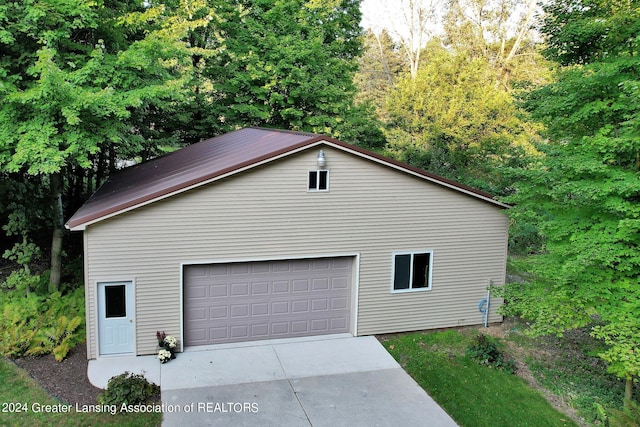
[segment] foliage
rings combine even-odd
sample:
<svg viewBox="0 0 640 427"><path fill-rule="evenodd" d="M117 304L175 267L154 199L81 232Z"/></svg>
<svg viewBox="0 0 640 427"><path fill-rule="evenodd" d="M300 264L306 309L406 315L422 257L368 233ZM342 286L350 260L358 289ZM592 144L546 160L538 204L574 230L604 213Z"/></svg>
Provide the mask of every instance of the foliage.
<svg viewBox="0 0 640 427"><path fill-rule="evenodd" d="M573 422L566 416L553 409L540 393L532 389L520 378L497 369L487 369L464 355L466 349L472 342L472 336L459 331L400 334L383 340L384 346L402 366L452 417L459 426L480 427L513 426L516 419L519 426L574 426Z"/></svg>
<svg viewBox="0 0 640 427"><path fill-rule="evenodd" d="M530 285L515 285L507 290L508 302L505 313L516 314L534 322L533 333L562 334L565 330L588 325L594 318L603 324L593 330L594 335L604 340L608 347L602 354L612 372L628 381L639 372L638 345L640 338L637 320L640 297L638 279L640 272L640 167L638 154L640 149L638 102L640 95L640 58L636 53L636 38L628 39L628 19L637 13L637 3L593 2L573 2L570 8L565 8L563 2L550 3L548 22L563 22L559 28L545 27L552 49L549 54L568 66L558 72L557 81L532 92L526 99L526 106L533 117L545 123L547 140L537 147L545 155L527 170L520 171L517 194L507 200L516 204L513 214L533 217L544 239L544 252L532 259L531 268L534 277ZM608 35L616 39L620 33L630 42L614 48L607 43ZM586 12L591 18L583 19ZM601 20L607 27L600 27Z"/></svg>
<svg viewBox="0 0 640 427"><path fill-rule="evenodd" d="M517 320L511 330L507 332L504 341L519 346L513 354L522 354L531 373L538 383L557 398L576 411L581 418L588 421L599 420L604 423L623 403L624 382L606 370L607 363L597 356L603 351L603 342L590 335L591 327L568 331L562 337L552 336L531 336L524 321Z"/></svg>
<svg viewBox="0 0 640 427"><path fill-rule="evenodd" d="M374 106L378 119L384 122L388 120L388 113L385 107L385 99L403 72L401 55L397 46L386 30L382 30L379 35L370 30L364 34L363 43L363 53L359 60L359 65L354 81L358 89L356 96L356 103L369 103Z"/></svg>
<svg viewBox="0 0 640 427"><path fill-rule="evenodd" d="M197 129L207 129L207 136L246 126L263 126L324 133L346 141L372 145L379 144L382 137L375 124L371 110L354 104L355 89L353 79L361 49L359 1L347 0L324 2L301 0L269 2L236 0L215 2L216 20L210 24L216 28L219 39L213 42L220 52L201 65L197 101L207 106L206 114L196 111L186 116Z"/></svg>
<svg viewBox="0 0 640 427"><path fill-rule="evenodd" d="M141 404L158 394L160 390L158 386L152 383L148 382L144 376L140 374L135 374L128 372L113 377L108 381L107 388L97 397L100 404L120 406L124 404L129 405Z"/></svg>
<svg viewBox="0 0 640 427"><path fill-rule="evenodd" d="M615 410L611 411L605 419L606 422L608 422L609 427L634 427L640 425L640 405L635 402L631 402L629 411L625 411Z"/></svg>
<svg viewBox="0 0 640 427"><path fill-rule="evenodd" d="M537 0L452 0L449 4L444 18L445 44L458 52L466 52L471 58L484 58L493 68L495 82L508 92L526 86L548 82L549 78L549 65L540 54L535 31L540 13Z"/></svg>
<svg viewBox="0 0 640 427"><path fill-rule="evenodd" d="M164 121L158 119L159 112L173 111L175 103L187 101L191 89L188 85L193 51L183 40L189 31L208 22L208 17L189 19L189 12L205 7L205 0L189 1L183 0L157 5L152 2L89 2L82 0L8 2L0 8L0 98L0 174L18 182L39 176L48 194L44 218L49 221L29 222L33 205L17 204L11 210L5 232L22 236L6 256L26 266L36 253L36 244L30 235L34 224L48 223L53 229L51 246L51 290L58 290L60 274L63 234L60 195L73 195L75 199L64 203L76 208L94 185L101 184L108 170L114 171L119 162L157 154L157 135Z"/></svg>
<svg viewBox="0 0 640 427"><path fill-rule="evenodd" d="M38 329L25 355L36 355L53 354L56 361L60 362L67 356L69 352L77 343L77 337L74 337L74 333L79 327L84 319L77 316L69 320L66 316L62 315L55 322L54 326L44 329Z"/></svg>
<svg viewBox="0 0 640 427"><path fill-rule="evenodd" d="M485 334L479 333L469 347L467 347L466 354L467 356L483 365L485 365L499 369L509 373L515 373L516 369L515 362L510 359L506 359L495 340Z"/></svg>
<svg viewBox="0 0 640 427"><path fill-rule="evenodd" d="M19 292L23 295L27 295L26 290L29 289L39 294L45 289L47 284L42 275L35 275L29 273L23 269L14 271L6 278L4 282L0 283L0 289Z"/></svg>
<svg viewBox="0 0 640 427"><path fill-rule="evenodd" d="M42 226L48 217L48 200L45 194L43 178L37 177L25 177L17 174L5 175L0 174L0 223L7 239L7 244L0 247L3 258L8 259L22 266L25 273L29 275L31 264L39 258L43 241L40 235L47 228Z"/></svg>
<svg viewBox="0 0 640 427"><path fill-rule="evenodd" d="M637 0L626 1L612 0L564 0L545 3L542 31L547 37L547 47L544 52L546 56L564 65L585 64L596 62L617 56L622 53L633 57L637 52L638 34L640 30L640 13Z"/></svg>
<svg viewBox="0 0 640 427"><path fill-rule="evenodd" d="M8 427L21 427L25 426L38 427L76 426L133 427L160 427L162 420L162 414L149 412L145 413L122 413L115 417L109 412L97 412L93 411L81 412L76 412L72 409L71 413L55 413L48 411L42 411L38 412L30 410L21 412L14 412L8 411L2 414L2 425ZM59 405L60 401L52 397L25 371L6 359L0 357L0 401L13 403L22 402L27 403L27 409L31 409L31 404L36 403L44 405Z"/></svg>
<svg viewBox="0 0 640 427"><path fill-rule="evenodd" d="M401 79L389 96L387 106L390 116L390 121L387 136L389 141L388 154L410 164L495 194L506 194L510 192L511 183L501 171L507 167L516 167L527 163L530 155L534 154L531 143L536 128L518 117L518 112L510 95L494 85L495 79L493 70L484 58L472 58L464 54L453 54L435 43L425 49L425 65L419 70L415 80L408 78Z"/></svg>
<svg viewBox="0 0 640 427"><path fill-rule="evenodd" d="M130 117L130 109L175 98L180 86L180 71L188 58L186 48L178 41L163 37L165 28L154 28L149 22L145 31L135 27L146 21L162 17L160 8L151 8L143 13L139 8L126 8L114 15L117 9L108 9L105 4L73 0L41 4L42 8L35 8L28 3L13 3L5 19L6 36L2 39L3 48L7 53L0 62L3 102L0 112L0 167L13 172L26 171L30 174L53 173L70 164L86 168L91 165L91 159L105 144L128 138L131 128L125 120ZM122 32L130 32L131 42L113 32L115 27L123 25Z"/></svg>
<svg viewBox="0 0 640 427"><path fill-rule="evenodd" d="M85 338L84 321L84 289L78 289L66 295L55 293L42 296L32 293L26 296L18 290L12 290L0 292L0 299L3 309L0 321L0 353L7 356L18 357L29 354L38 355L53 353L57 361L63 360L71 349ZM13 273L6 282L12 283L18 280L28 280L36 283L41 279L37 276L31 276L25 277L23 273Z"/></svg>

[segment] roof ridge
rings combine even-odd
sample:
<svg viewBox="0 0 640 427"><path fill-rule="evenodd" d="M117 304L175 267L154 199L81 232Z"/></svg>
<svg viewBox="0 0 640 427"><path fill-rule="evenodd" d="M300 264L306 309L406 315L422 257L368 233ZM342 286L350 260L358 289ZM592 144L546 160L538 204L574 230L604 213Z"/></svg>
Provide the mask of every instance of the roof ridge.
<svg viewBox="0 0 640 427"><path fill-rule="evenodd" d="M271 128L258 126L250 126L239 130L246 129L252 129L264 131L283 133L298 135L302 136L317 137L321 137L330 138L328 135L311 132L301 131L286 129Z"/></svg>

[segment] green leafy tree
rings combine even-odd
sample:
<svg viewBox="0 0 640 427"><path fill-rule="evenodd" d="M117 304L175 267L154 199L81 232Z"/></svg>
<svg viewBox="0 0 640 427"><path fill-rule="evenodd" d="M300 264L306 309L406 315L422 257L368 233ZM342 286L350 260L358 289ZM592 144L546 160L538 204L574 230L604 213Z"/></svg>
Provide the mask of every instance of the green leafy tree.
<svg viewBox="0 0 640 427"><path fill-rule="evenodd" d="M139 125L146 111L161 110L185 93L184 77L190 66L190 49L183 41L186 32L204 22L189 19L189 14L180 12L205 5L201 2L176 1L169 5L157 5L135 1L27 0L20 2L3 3L0 7L0 89L0 171L41 176L51 195L50 217L53 233L51 249L51 291L55 291L60 283L63 227L62 197L73 177L93 169L97 158L109 156L111 170L120 160L133 158L148 149Z"/></svg>
<svg viewBox="0 0 640 427"><path fill-rule="evenodd" d="M414 79L407 77L399 81L389 96L387 106L390 117L387 133L389 154L413 165L496 194L509 193L510 184L500 170L508 165L515 166L521 164L532 149L530 140L533 136L533 130L530 125L520 119L511 95L494 85L495 78L492 66L482 57L471 58L467 55L452 53L436 43L430 43L423 53L424 63Z"/></svg>
<svg viewBox="0 0 640 427"><path fill-rule="evenodd" d="M244 126L264 126L325 133L347 141L373 145L381 143L382 136L374 122L371 108L355 105L354 100L356 89L353 80L361 51L359 2L354 0L326 1L308 0L268 1L267 0L216 1L216 20L211 24L216 26L217 39L211 38L209 43L219 49L219 53L203 63L201 73L204 79L199 88L201 102L208 107L206 116L193 110L186 115L199 131L206 131L200 138Z"/></svg>
<svg viewBox="0 0 640 427"><path fill-rule="evenodd" d="M545 154L534 167L521 173L516 195L510 200L516 204L512 214L534 217L544 238L544 252L533 258L534 282L525 286L518 285L507 290L508 311L534 321L533 332L542 334L556 333L598 322L592 333L609 346L600 356L609 363L610 371L626 381L625 408L630 406L634 381L640 370L640 325L637 317L640 307L640 131L640 58L638 54L640 12L637 2L608 1L553 2L547 8L548 15L544 28L549 38L548 57L566 65L557 76L557 81L532 92L525 103L533 116L545 124L547 139L538 148Z"/></svg>

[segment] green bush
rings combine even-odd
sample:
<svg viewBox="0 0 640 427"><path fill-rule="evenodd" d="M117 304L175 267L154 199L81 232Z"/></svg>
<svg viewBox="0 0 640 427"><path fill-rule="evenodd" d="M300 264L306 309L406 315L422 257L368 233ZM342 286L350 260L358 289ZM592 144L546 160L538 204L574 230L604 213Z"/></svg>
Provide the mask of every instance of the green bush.
<svg viewBox="0 0 640 427"><path fill-rule="evenodd" d="M24 270L20 269L12 272L4 281L0 283L0 288L24 295L28 293L32 293L41 294L47 287L48 278L43 275L36 275L28 273Z"/></svg>
<svg viewBox="0 0 640 427"><path fill-rule="evenodd" d="M143 403L150 398L155 396L159 393L160 389L157 385L148 382L144 376L139 374L133 374L128 372L113 377L108 381L107 388L97 397L100 404L121 406L122 404L129 405L134 405Z"/></svg>
<svg viewBox="0 0 640 427"><path fill-rule="evenodd" d="M481 364L493 367L511 373L515 373L516 367L514 360L504 358L505 357L498 347L497 342L493 339L481 333L480 332L466 351L466 355L472 359L477 361Z"/></svg>

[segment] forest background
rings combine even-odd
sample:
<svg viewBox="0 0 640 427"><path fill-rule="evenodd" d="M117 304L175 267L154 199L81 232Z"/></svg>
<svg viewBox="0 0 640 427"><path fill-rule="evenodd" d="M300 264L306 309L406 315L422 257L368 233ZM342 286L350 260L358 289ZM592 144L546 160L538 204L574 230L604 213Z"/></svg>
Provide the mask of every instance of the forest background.
<svg viewBox="0 0 640 427"><path fill-rule="evenodd" d="M327 134L487 192L511 204L510 254L519 261L527 280L499 289L505 299L504 313L529 320L532 334L557 334L586 326L603 345L599 356L608 363L608 369L626 382L625 408L632 408L634 384L640 373L640 199L640 3L636 0L463 0L366 0L362 6L358 0L25 0L18 2L0 0L0 209L3 297L2 352L12 355L54 352L63 357L71 342L66 331L78 329L82 308L81 241L79 233L67 233L62 224L113 172L207 138L247 126L265 126ZM34 331L35 312L54 319L55 341ZM59 301L74 294L72 311Z"/></svg>

